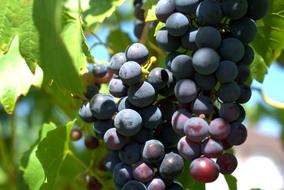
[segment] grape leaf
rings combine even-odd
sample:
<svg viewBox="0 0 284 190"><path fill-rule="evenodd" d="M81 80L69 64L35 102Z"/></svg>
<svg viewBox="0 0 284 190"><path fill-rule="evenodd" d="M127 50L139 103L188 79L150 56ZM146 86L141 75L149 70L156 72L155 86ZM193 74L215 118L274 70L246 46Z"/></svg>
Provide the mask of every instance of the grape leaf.
<svg viewBox="0 0 284 190"><path fill-rule="evenodd" d="M237 190L237 180L234 176L230 175L224 175L226 181L228 186L229 190Z"/></svg>
<svg viewBox="0 0 284 190"><path fill-rule="evenodd" d="M153 6L145 12L146 15L145 20L146 22L150 22L158 20L157 19L155 12L156 6Z"/></svg>
<svg viewBox="0 0 284 190"><path fill-rule="evenodd" d="M254 61L250 67L251 72L252 76L252 78L253 78L260 82L263 82L265 75L267 72L268 68L262 56L261 56L256 52L255 51L255 56Z"/></svg>
<svg viewBox="0 0 284 190"><path fill-rule="evenodd" d="M45 75L45 81L48 82L52 81L58 84L61 88L66 90L71 93L82 94L83 90L83 85L80 79L78 70L80 70L80 67L83 63L80 62L81 58L82 48L75 48L82 45L82 41L78 34L80 32L75 32L74 30L78 31L78 22L74 24L74 20L68 20L64 23L70 21L69 25L67 25L67 31L73 31L73 35L71 34L64 39L74 38L71 43L68 49L61 36L61 29L65 27L62 25L63 7L63 0L34 0L34 17L35 24L40 34L40 39L41 65L44 71ZM72 45L77 47L73 48L70 48ZM72 57L69 52L69 51L72 51ZM80 59L78 62L78 58Z"/></svg>
<svg viewBox="0 0 284 190"><path fill-rule="evenodd" d="M29 89L32 85L39 87L41 86L43 75L41 68L37 67L34 74L30 70L25 61L20 54L19 49L19 38L17 37L13 39L10 49L5 55L0 56L0 79L1 83L0 88L0 101L3 105L4 108L7 113L12 113L14 109L17 98L21 95L25 95L28 93Z"/></svg>
<svg viewBox="0 0 284 190"><path fill-rule="evenodd" d="M36 71L39 58L38 37L38 33L33 23L32 16L32 10L33 0L17 1L19 0L0 0L1 7L0 12L0 54L4 54L8 52L11 43L17 34L19 36L20 44L20 51L21 55L25 58L26 62L33 73Z"/></svg>
<svg viewBox="0 0 284 190"><path fill-rule="evenodd" d="M145 0L144 2L143 0L143 4L142 8L145 10L146 10L150 9L158 3L158 0Z"/></svg>
<svg viewBox="0 0 284 190"><path fill-rule="evenodd" d="M36 152L38 148L38 144L47 136L47 133L55 129L56 129L56 125L52 123L48 123L50 124L44 124L39 134L38 140L33 144L29 150L24 153L21 162L20 170L23 172L23 177L25 181L29 188L29 189L38 190L40 189L40 187L44 181L45 177L44 169L43 168L39 160L36 155Z"/></svg>
<svg viewBox="0 0 284 190"><path fill-rule="evenodd" d="M127 0L90 0L88 9L84 11L84 21L86 22L87 26L91 27L95 25L96 24L101 23L107 18L111 16L116 10L118 6L119 6Z"/></svg>
<svg viewBox="0 0 284 190"><path fill-rule="evenodd" d="M113 51L116 52L123 52L132 42L130 38L127 33L124 32L120 30L122 29L118 29L111 31L107 39L108 43L110 44Z"/></svg>
<svg viewBox="0 0 284 190"><path fill-rule="evenodd" d="M273 61L279 57L281 53L284 48L284 38L283 34L284 30L284 1L282 0L271 0L270 2L269 0L270 6L270 8L268 13L262 20L258 21L258 31L257 36L255 40L252 44L257 53L261 56L267 66L269 66ZM261 67L262 62L257 62L257 67Z"/></svg>

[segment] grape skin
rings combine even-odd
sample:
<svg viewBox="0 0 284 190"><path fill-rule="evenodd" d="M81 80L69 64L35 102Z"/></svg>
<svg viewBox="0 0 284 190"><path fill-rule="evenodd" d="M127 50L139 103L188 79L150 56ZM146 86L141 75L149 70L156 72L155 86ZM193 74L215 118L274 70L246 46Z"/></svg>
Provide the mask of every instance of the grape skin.
<svg viewBox="0 0 284 190"><path fill-rule="evenodd" d="M99 120L95 121L93 127L94 125L93 129L97 137L102 138L103 138L103 137L107 130L113 127L112 120L108 119L110 120Z"/></svg>
<svg viewBox="0 0 284 190"><path fill-rule="evenodd" d="M217 159L217 161L216 161L220 169L220 172L223 174L227 175L233 173L236 168L237 168L238 162L235 156L231 154L227 153L224 154Z"/></svg>
<svg viewBox="0 0 284 190"><path fill-rule="evenodd" d="M123 185L128 182L128 181L132 179L132 168L127 165L123 163L119 163L114 167L113 172L113 176L115 183L119 185Z"/></svg>
<svg viewBox="0 0 284 190"><path fill-rule="evenodd" d="M221 8L218 2L210 0L203 0L198 6L196 10L197 21L198 21L200 25L204 26L206 25L213 26L218 25L221 20L223 16Z"/></svg>
<svg viewBox="0 0 284 190"><path fill-rule="evenodd" d="M170 35L175 36L181 36L186 33L188 29L189 21L187 17L181 13L175 12L177 13L174 13L168 17L166 23L166 27Z"/></svg>
<svg viewBox="0 0 284 190"><path fill-rule="evenodd" d="M121 135L118 133L117 132L116 128L112 128L108 129L104 135L104 142L110 150L118 150L122 148L123 148L126 143L126 139Z"/></svg>
<svg viewBox="0 0 284 190"><path fill-rule="evenodd" d="M175 7L174 0L159 0L156 6L155 13L157 18L162 22L166 22L167 18L172 14L174 13L175 9Z"/></svg>
<svg viewBox="0 0 284 190"><path fill-rule="evenodd" d="M107 169L111 171L113 171L114 167L119 163L121 162L118 155L118 151L110 151L108 155L107 156L106 161L105 159L104 165L106 168Z"/></svg>
<svg viewBox="0 0 284 190"><path fill-rule="evenodd" d="M119 71L119 76L123 82L124 83L127 85L134 85L141 81L142 77L142 69L140 65L136 62L132 61L127 61L129 62L124 63L121 67Z"/></svg>
<svg viewBox="0 0 284 190"><path fill-rule="evenodd" d="M181 12L186 14L190 14L194 13L199 3L199 0L174 0L174 3L177 10Z"/></svg>
<svg viewBox="0 0 284 190"><path fill-rule="evenodd" d="M200 27L197 32L195 40L196 45L200 48L205 47L211 48L214 49L218 49L219 45L220 46L222 39L220 32L215 28L214 27L206 26L204 27Z"/></svg>
<svg viewBox="0 0 284 190"><path fill-rule="evenodd" d="M182 79L184 80L180 80L176 83L174 91L177 99L178 99L179 102L184 103L189 103L195 99L197 95L197 88L195 83L191 80L187 79Z"/></svg>
<svg viewBox="0 0 284 190"><path fill-rule="evenodd" d="M210 139L208 139L203 142L202 142L201 146L202 154L208 158L216 158L222 155L223 151L223 147L222 143L216 140Z"/></svg>
<svg viewBox="0 0 284 190"><path fill-rule="evenodd" d="M179 176L182 173L184 165L184 161L183 161L182 157L175 153L171 152L171 153L166 154L160 165L159 170L161 177L170 180L172 180Z"/></svg>
<svg viewBox="0 0 284 190"><path fill-rule="evenodd" d="M181 54L179 55L178 55L174 58L173 59L171 63L171 70L175 78L180 79L186 78L190 78L193 75L194 71L192 64L192 58L187 55Z"/></svg>
<svg viewBox="0 0 284 190"><path fill-rule="evenodd" d="M150 71L150 72L147 78L147 80L154 88L158 90L163 88L166 87L167 83L168 83L169 77L168 73L165 69L158 67L154 68Z"/></svg>
<svg viewBox="0 0 284 190"><path fill-rule="evenodd" d="M250 87L246 85L240 85L240 92L241 90L240 96L237 101L238 103L242 104L248 102L250 100L252 93Z"/></svg>
<svg viewBox="0 0 284 190"><path fill-rule="evenodd" d="M166 51L170 52L174 51L178 49L180 45L180 41L179 37L176 37L169 34L168 29L167 31L164 27L157 32L156 39L156 41L158 45L161 48Z"/></svg>
<svg viewBox="0 0 284 190"><path fill-rule="evenodd" d="M118 75L119 73L119 71L122 65L126 62L127 62L126 57L124 52L118 52L120 53L115 53L117 54L113 55L110 61L110 68L114 73Z"/></svg>
<svg viewBox="0 0 284 190"><path fill-rule="evenodd" d="M195 143L191 141L185 136L178 141L177 148L180 155L184 158L188 160L193 160L201 155L201 148L199 143Z"/></svg>
<svg viewBox="0 0 284 190"><path fill-rule="evenodd" d="M225 16L226 16L232 19L232 20L236 20L241 18L246 14L248 9L248 5L247 0L227 0L222 2L222 8Z"/></svg>
<svg viewBox="0 0 284 190"><path fill-rule="evenodd" d="M201 89L207 91L213 89L214 87L217 83L217 82L216 78L214 74L208 75L202 75L198 73L195 73L194 76L194 80Z"/></svg>
<svg viewBox="0 0 284 190"><path fill-rule="evenodd" d="M245 52L245 48L242 42L239 40L235 38L227 38L222 41L219 52L220 52L220 54L225 60L229 60L236 63L236 62L240 61L243 57Z"/></svg>
<svg viewBox="0 0 284 190"><path fill-rule="evenodd" d="M173 115L172 114L171 124L173 129L177 134L184 135L184 125L187 120L191 117L191 114L185 109L180 109L176 111L175 111Z"/></svg>
<svg viewBox="0 0 284 190"><path fill-rule="evenodd" d="M229 144L231 145L235 145L235 146L243 144L246 141L247 137L247 130L245 126L243 124L239 123L232 123L231 126L231 131L229 135L226 139Z"/></svg>
<svg viewBox="0 0 284 190"><path fill-rule="evenodd" d="M223 102L226 103L228 103L236 101L240 96L240 89L238 85L234 82L230 82L232 83L225 83L221 85L217 93L218 98Z"/></svg>
<svg viewBox="0 0 284 190"><path fill-rule="evenodd" d="M113 78L109 83L109 88L110 94L111 94L115 97L121 98L120 97L126 96L128 88L124 85L121 79L119 79Z"/></svg>
<svg viewBox="0 0 284 190"><path fill-rule="evenodd" d="M240 109L238 105L239 104L233 103L224 103L223 105L222 103L219 113L220 117L221 117L228 122L230 122L234 121L239 117L240 113Z"/></svg>
<svg viewBox="0 0 284 190"><path fill-rule="evenodd" d="M142 118L143 122L143 126L148 129L155 129L161 122L162 124L162 113L158 106L151 105L151 106L144 108L139 110L139 112Z"/></svg>
<svg viewBox="0 0 284 190"><path fill-rule="evenodd" d="M147 189L148 190L166 190L166 186L163 180L159 178L155 178L148 184Z"/></svg>
<svg viewBox="0 0 284 190"><path fill-rule="evenodd" d="M193 101L191 105L191 109L194 114L198 116L201 114L209 115L213 113L214 111L214 107L212 102L210 98L206 96L200 95L198 98Z"/></svg>
<svg viewBox="0 0 284 190"><path fill-rule="evenodd" d="M196 142L200 142L205 139L205 138L209 136L209 128L208 124L204 119L197 117L193 117L189 119L188 119L185 124L184 127L184 132L189 139L190 140Z"/></svg>
<svg viewBox="0 0 284 190"><path fill-rule="evenodd" d="M181 44L183 48L193 51L196 51L198 48L195 42L196 42L196 37L198 30L190 30L181 37Z"/></svg>
<svg viewBox="0 0 284 190"><path fill-rule="evenodd" d="M232 36L242 41L242 42L247 44L251 42L255 39L257 32L257 27L256 22L252 19L246 17L234 22L231 26L231 32Z"/></svg>
<svg viewBox="0 0 284 190"><path fill-rule="evenodd" d="M80 108L79 111L79 115L82 120L88 123L94 122L95 120L95 118L94 118L92 113L90 109L90 105L88 102L87 104L83 104Z"/></svg>
<svg viewBox="0 0 284 190"><path fill-rule="evenodd" d="M91 99L90 104L90 109L94 117L101 120L111 119L113 115L117 110L116 104L111 96L106 94L97 94Z"/></svg>
<svg viewBox="0 0 284 190"><path fill-rule="evenodd" d="M130 180L132 181L129 181L123 186L121 190L147 190L145 185L144 184L140 182L135 180Z"/></svg>
<svg viewBox="0 0 284 190"><path fill-rule="evenodd" d="M268 11L269 5L269 1L267 0L247 0L248 2L248 11L247 15L251 18L255 20L261 19L261 18L265 16Z"/></svg>
<svg viewBox="0 0 284 190"><path fill-rule="evenodd" d="M232 82L237 78L238 74L238 68L235 63L231 61L225 61L227 60L220 62L220 64L216 72L216 77L219 82L223 83Z"/></svg>
<svg viewBox="0 0 284 190"><path fill-rule="evenodd" d="M137 180L144 183L149 182L153 178L155 174L153 170L150 166L143 162L137 164L136 165L133 169L133 177Z"/></svg>
<svg viewBox="0 0 284 190"><path fill-rule="evenodd" d="M165 151L164 146L160 141L156 140L153 139L146 142L142 151L142 156L145 161L149 163L156 163L160 161L164 156L165 155Z"/></svg>
<svg viewBox="0 0 284 190"><path fill-rule="evenodd" d="M133 164L139 161L141 156L141 152L142 148L139 144L134 142L134 143L127 144L127 145L122 148L124 149L119 150L119 157L122 162L129 165Z"/></svg>
<svg viewBox="0 0 284 190"><path fill-rule="evenodd" d="M230 133L230 127L229 123L228 123L222 118L217 118L213 120L212 120L209 125L209 133L211 134L212 138L219 140L224 140Z"/></svg>
<svg viewBox="0 0 284 190"><path fill-rule="evenodd" d="M144 63L148 60L149 54L149 50L143 44L139 43L133 43L133 44L129 46L126 50L125 54L128 61L133 61L139 63L140 65Z"/></svg>

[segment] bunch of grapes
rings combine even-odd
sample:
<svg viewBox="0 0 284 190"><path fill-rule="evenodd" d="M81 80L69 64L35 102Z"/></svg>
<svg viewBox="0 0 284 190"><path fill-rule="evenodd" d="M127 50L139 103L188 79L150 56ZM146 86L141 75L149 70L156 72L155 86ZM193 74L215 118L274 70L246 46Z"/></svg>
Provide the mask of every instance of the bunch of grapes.
<svg viewBox="0 0 284 190"><path fill-rule="evenodd" d="M172 73L176 81L174 88L174 93L181 108L175 112L172 118L172 127L179 134L183 136L178 143L177 148L182 157L191 161L189 172L195 180L202 182L211 182L217 179L219 172L223 174L230 174L237 168L237 160L232 154L224 153L225 150L245 142L247 135L246 127L242 123L245 118L245 112L241 104L245 103L251 98L251 90L249 86L250 66L254 59L254 51L249 45L255 38L257 31L256 20L262 18L267 11L268 0L226 0L222 1L212 0L160 0L156 7L156 17L166 25L158 31L156 37L157 44L166 51L170 52L166 61L166 66ZM213 162L212 158L218 160Z"/></svg>
<svg viewBox="0 0 284 190"><path fill-rule="evenodd" d="M267 0L226 0L222 1L212 0L159 0L156 7L156 15L160 22L164 22L165 26L158 31L156 37L157 44L164 50L169 52L165 62L165 68L157 67L150 69L155 59L149 56L149 51L142 43L135 43L131 45L123 52L116 53L111 59L109 68L114 75L109 83L109 94L93 94L92 98L80 109L79 114L84 121L94 123L95 138L102 139L109 150L104 166L113 173L113 179L117 189L128 190L181 190L185 188L176 180L184 169L184 159L191 162L187 172L197 181L205 183L216 181L220 173L225 175L230 174L236 169L238 162L233 154L223 151L246 142L247 134L247 129L242 123L245 118L245 111L241 104L245 103L251 98L251 90L249 86L250 66L254 59L254 51L249 45L255 37L257 31L256 20L264 16L267 10ZM144 22L144 14L142 8L142 1L134 1L136 17Z"/></svg>

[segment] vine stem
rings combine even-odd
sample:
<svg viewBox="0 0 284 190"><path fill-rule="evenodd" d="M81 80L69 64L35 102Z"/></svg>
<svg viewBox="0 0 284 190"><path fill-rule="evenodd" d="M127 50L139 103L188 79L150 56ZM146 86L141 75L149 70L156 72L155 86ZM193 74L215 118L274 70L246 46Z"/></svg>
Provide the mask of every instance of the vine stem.
<svg viewBox="0 0 284 190"><path fill-rule="evenodd" d="M104 181L94 172L89 168L91 167L89 167L82 161L71 151L69 150L67 153L67 155L71 156L74 160L80 164L84 169L92 175L102 184L104 184Z"/></svg>
<svg viewBox="0 0 284 190"><path fill-rule="evenodd" d="M256 87L252 87L252 90L254 90L260 93L261 97L265 103L274 108L280 109L284 109L284 103L282 102L277 101L272 99L265 94L262 89Z"/></svg>
<svg viewBox="0 0 284 190"><path fill-rule="evenodd" d="M139 41L140 43L145 44L148 38L148 32L150 23L147 23L147 21L143 29L143 31L141 37Z"/></svg>

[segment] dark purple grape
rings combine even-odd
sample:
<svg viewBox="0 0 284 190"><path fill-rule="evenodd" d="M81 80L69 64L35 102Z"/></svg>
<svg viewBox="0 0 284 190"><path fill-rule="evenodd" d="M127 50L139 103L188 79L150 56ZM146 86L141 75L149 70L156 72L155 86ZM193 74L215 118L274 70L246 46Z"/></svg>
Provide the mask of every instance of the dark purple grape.
<svg viewBox="0 0 284 190"><path fill-rule="evenodd" d="M200 96L196 97L198 98L194 100L191 105L191 109L194 114L198 116L201 114L209 115L213 113L214 111L214 107L212 102L210 98L209 97L200 95Z"/></svg>
<svg viewBox="0 0 284 190"><path fill-rule="evenodd" d="M217 161L216 161L220 169L220 172L223 174L227 175L233 173L236 168L237 168L238 162L235 156L231 154L227 153L224 154L217 159Z"/></svg>
<svg viewBox="0 0 284 190"><path fill-rule="evenodd" d="M189 20L188 19L184 14L177 12L175 12L168 17L166 21L166 27L170 35L175 36L181 36L187 32L189 24Z"/></svg>
<svg viewBox="0 0 284 190"><path fill-rule="evenodd" d="M105 168L111 171L113 171L114 167L119 163L121 162L118 155L118 151L110 151L108 154L104 163Z"/></svg>
<svg viewBox="0 0 284 190"><path fill-rule="evenodd" d="M142 183L138 181L134 180L130 180L132 181L129 181L123 186L121 190L147 190L146 186Z"/></svg>
<svg viewBox="0 0 284 190"><path fill-rule="evenodd" d="M246 116L246 113L244 108L242 107L244 106L239 105L240 111L240 115L237 120L233 121L236 122L240 122L240 123L244 121Z"/></svg>
<svg viewBox="0 0 284 190"><path fill-rule="evenodd" d="M142 153L142 156L145 161L149 163L157 163L164 157L165 153L164 145L159 141L157 140L150 140L145 143Z"/></svg>
<svg viewBox="0 0 284 190"><path fill-rule="evenodd" d="M193 101L196 98L197 94L197 88L195 83L191 80L187 79L182 79L184 80L180 80L176 83L174 91L176 96L176 97L180 103L189 103Z"/></svg>
<svg viewBox="0 0 284 190"><path fill-rule="evenodd" d="M212 160L208 158L204 157L201 157L194 160L193 161L190 166L189 170L191 175L195 180L203 183L207 183L215 181L218 178L219 174L219 169L217 164Z"/></svg>
<svg viewBox="0 0 284 190"><path fill-rule="evenodd" d="M247 15L251 18L255 20L261 19L263 17L267 14L269 6L269 1L267 0L248 0L248 11Z"/></svg>
<svg viewBox="0 0 284 190"><path fill-rule="evenodd" d="M227 122L231 122L237 120L240 115L240 109L238 105L239 104L233 103L224 103L226 104L222 104L219 112L220 117L226 120Z"/></svg>
<svg viewBox="0 0 284 190"><path fill-rule="evenodd" d="M169 34L168 29L167 31L164 27L157 32L156 39L156 41L159 47L166 51L170 52L174 51L178 49L180 45L180 38L178 37L173 36Z"/></svg>
<svg viewBox="0 0 284 190"><path fill-rule="evenodd" d="M107 130L113 127L112 120L98 120L94 122L94 126L93 129L97 137L102 138L103 138L104 135Z"/></svg>
<svg viewBox="0 0 284 190"><path fill-rule="evenodd" d="M128 89L123 83L121 79L119 79L113 78L109 83L109 88L110 94L114 96L115 97L119 98L123 97L127 95L127 91Z"/></svg>
<svg viewBox="0 0 284 190"><path fill-rule="evenodd" d="M113 99L110 95L102 94L97 94L91 99L90 104L90 109L96 119L102 120L111 119L113 115L117 110L116 104L115 103Z"/></svg>
<svg viewBox="0 0 284 190"><path fill-rule="evenodd" d="M205 0L200 3L199 4L196 10L196 15L198 23L203 26L207 25L214 26L219 24L223 16L221 7L220 6L219 2L210 0Z"/></svg>
<svg viewBox="0 0 284 190"><path fill-rule="evenodd" d="M218 81L222 83L232 82L237 78L238 74L238 69L235 63L231 61L222 61L219 66L215 74Z"/></svg>
<svg viewBox="0 0 284 190"><path fill-rule="evenodd" d="M256 22L252 19L247 17L241 18L243 19L238 20L231 25L231 32L232 36L238 39L244 43L247 44L251 42L255 39L257 32L257 27ZM247 0L243 0L245 1Z"/></svg>
<svg viewBox="0 0 284 190"><path fill-rule="evenodd" d="M158 91L159 94L166 97L174 96L174 94L175 80L172 73L173 72L170 72L167 68L166 70L168 74L169 78L167 85L165 85L167 86L159 90Z"/></svg>
<svg viewBox="0 0 284 190"><path fill-rule="evenodd" d="M173 182L167 189L168 190L184 190L184 189L181 183L177 182Z"/></svg>
<svg viewBox="0 0 284 190"><path fill-rule="evenodd" d="M79 111L79 115L82 120L86 122L91 123L95 121L95 119L92 113L90 108L90 104L88 102L87 104L83 104L80 108Z"/></svg>
<svg viewBox="0 0 284 190"><path fill-rule="evenodd" d="M101 190L103 186L104 185L100 183L95 177L91 176L86 176L87 188L87 190Z"/></svg>
<svg viewBox="0 0 284 190"><path fill-rule="evenodd" d="M241 104L246 103L250 100L252 93L250 87L246 85L240 85L240 96L237 101L237 102Z"/></svg>
<svg viewBox="0 0 284 190"><path fill-rule="evenodd" d="M139 162L141 163L136 164L133 169L133 177L137 180L144 183L148 182L153 179L154 175L155 175L154 171L149 165L144 162Z"/></svg>
<svg viewBox="0 0 284 190"><path fill-rule="evenodd" d="M241 63L249 65L253 63L254 59L254 52L253 48L248 45L245 45L245 53L243 59L242 58Z"/></svg>
<svg viewBox="0 0 284 190"><path fill-rule="evenodd" d="M196 40L196 35L198 30L189 30L188 32L184 34L181 38L181 44L183 48L193 51L196 51L198 48L195 42Z"/></svg>
<svg viewBox="0 0 284 190"><path fill-rule="evenodd" d="M149 54L149 50L143 44L139 43L135 43L131 45L126 49L125 55L126 54L127 61L133 61L139 63L140 65L144 63L148 60Z"/></svg>
<svg viewBox="0 0 284 190"><path fill-rule="evenodd" d="M231 126L231 131L229 135L226 139L227 142L231 145L235 145L235 146L243 144L246 141L247 137L247 130L245 126L243 124L239 123L232 123Z"/></svg>
<svg viewBox="0 0 284 190"><path fill-rule="evenodd" d="M204 119L197 117L193 117L189 119L188 119L185 124L184 127L184 132L188 138L190 140L196 142L200 142L205 139L205 138L209 136L209 128L208 124Z"/></svg>
<svg viewBox="0 0 284 190"><path fill-rule="evenodd" d="M171 152L171 153L166 154L160 165L159 172L162 178L169 180L172 180L176 178L182 173L184 166L184 162L181 156L175 153Z"/></svg>
<svg viewBox="0 0 284 190"><path fill-rule="evenodd" d="M71 131L71 132L70 136L72 141L77 141L81 139L82 137L82 131L81 130L77 128L73 128Z"/></svg>
<svg viewBox="0 0 284 190"><path fill-rule="evenodd" d="M179 153L183 158L188 160L192 160L199 157L201 154L201 148L199 143L195 143L191 141L185 136L186 137L181 138L179 142L178 143L177 148Z"/></svg>
<svg viewBox="0 0 284 190"><path fill-rule="evenodd" d="M225 121L224 119L220 118L216 118L210 122L209 129L209 133L211 134L212 138L219 140L223 140L229 135L230 131L230 124Z"/></svg>
<svg viewBox="0 0 284 190"><path fill-rule="evenodd" d="M115 53L117 54L113 55L110 61L110 68L114 73L118 75L119 73L119 71L122 65L127 61L126 58L125 53L121 52L118 52L120 53Z"/></svg>
<svg viewBox="0 0 284 190"><path fill-rule="evenodd" d="M167 99L163 99L159 100L156 104L156 106L158 106L161 112L162 118L163 120L170 121L174 112L175 112L177 107L176 108L176 104L171 101Z"/></svg>
<svg viewBox="0 0 284 190"><path fill-rule="evenodd" d="M85 97L90 100L93 96L99 93L100 87L99 85L93 84L89 84L88 86L87 84L86 91L84 94Z"/></svg>
<svg viewBox="0 0 284 190"><path fill-rule="evenodd" d="M119 157L122 162L126 164L133 164L139 161L140 160L142 147L137 143L130 143L123 147L123 149L119 150Z"/></svg>
<svg viewBox="0 0 284 190"><path fill-rule="evenodd" d="M99 141L96 137L92 136L89 136L85 138L84 143L86 148L89 149L96 149L99 145Z"/></svg>
<svg viewBox="0 0 284 190"><path fill-rule="evenodd" d="M125 136L132 136L136 134L141 130L142 126L142 119L140 115L135 111L131 109L125 109L121 111L115 116L114 122L114 126L116 127L118 133Z"/></svg>
<svg viewBox="0 0 284 190"><path fill-rule="evenodd" d="M116 128L112 128L108 130L107 130L105 134L104 135L104 141L108 148L112 150L118 150L122 148L126 143L126 139L118 133L117 132Z"/></svg>
<svg viewBox="0 0 284 190"><path fill-rule="evenodd" d="M227 83L221 84L220 88L218 89L217 94L218 98L224 103L231 103L237 100L240 96L240 87L234 82L230 82L232 83Z"/></svg>
<svg viewBox="0 0 284 190"><path fill-rule="evenodd" d="M181 55L178 55L172 60L171 65L171 70L175 78L180 79L186 78L190 78L193 75L194 71L192 64L192 60L190 56L183 54L179 54Z"/></svg>
<svg viewBox="0 0 284 190"><path fill-rule="evenodd" d="M180 137L181 136L176 133L175 132L171 126L170 123L166 123L162 125L161 124L159 133L154 136L160 141L167 147L173 146L176 145L180 138Z"/></svg>
<svg viewBox="0 0 284 190"><path fill-rule="evenodd" d="M195 73L194 78L194 80L199 88L201 88L201 90L203 90L207 91L213 89L214 87L217 83L217 82L216 78L214 74L210 75L202 75L198 73Z"/></svg>
<svg viewBox="0 0 284 190"><path fill-rule="evenodd" d="M155 68L151 70L148 76L147 80L154 88L158 90L163 88L166 87L168 82L169 78L168 72L164 69L159 67L155 67Z"/></svg>
<svg viewBox="0 0 284 190"><path fill-rule="evenodd" d="M142 7L143 5L142 1L141 3L138 3L134 4L134 15L136 19L143 20L145 19L144 16L145 11L144 10Z"/></svg>
<svg viewBox="0 0 284 190"><path fill-rule="evenodd" d="M132 168L129 166L123 163L119 163L114 167L113 174L114 182L119 185L123 185L125 184L132 179Z"/></svg>
<svg viewBox="0 0 284 190"><path fill-rule="evenodd" d="M239 83L243 83L247 81L249 79L250 75L250 66L245 64L239 64L238 67L239 73L236 80Z"/></svg>
<svg viewBox="0 0 284 190"><path fill-rule="evenodd" d="M175 9L174 0L159 0L156 6L156 8L155 13L157 18L162 22L166 22L167 18L172 14L174 13Z"/></svg>
<svg viewBox="0 0 284 190"><path fill-rule="evenodd" d="M166 186L163 180L159 178L155 178L148 184L147 189L148 190L166 190Z"/></svg>
<svg viewBox="0 0 284 190"><path fill-rule="evenodd" d="M147 141L151 139L153 139L153 131L150 129L143 127L136 135L132 137L133 141L135 141L141 144L143 144Z"/></svg>
<svg viewBox="0 0 284 190"><path fill-rule="evenodd" d="M242 42L239 40L235 38L227 38L222 41L219 52L220 52L220 54L225 60L229 60L236 63L236 62L240 61L243 57L244 56L245 48Z"/></svg>
<svg viewBox="0 0 284 190"><path fill-rule="evenodd" d="M177 56L181 54L178 52L172 52L168 54L165 61L165 66L168 67L166 68L170 70L171 68L171 66L173 59Z"/></svg>
<svg viewBox="0 0 284 190"><path fill-rule="evenodd" d="M121 67L119 71L119 76L123 82L124 83L129 86L134 85L140 82L142 78L142 69L140 65L136 62L132 61L127 61L129 62L125 62Z"/></svg>
<svg viewBox="0 0 284 190"><path fill-rule="evenodd" d="M158 125L162 123L162 114L161 110L156 106L152 105L145 108L139 110L139 112L142 118L143 122L143 126L148 129L155 129Z"/></svg>
<svg viewBox="0 0 284 190"><path fill-rule="evenodd" d="M184 127L185 123L191 116L191 114L185 109L180 109L175 112L174 113L172 116L171 123L173 130L177 133L181 135L184 135Z"/></svg>
<svg viewBox="0 0 284 190"><path fill-rule="evenodd" d="M174 0L174 3L177 10L181 12L186 14L190 14L195 13L195 11L199 3L199 0Z"/></svg>
<svg viewBox="0 0 284 190"><path fill-rule="evenodd" d="M130 103L128 99L128 97L123 97L123 99L122 97L118 103L118 107L117 105L118 109L118 111L122 111L124 109L130 109L137 110L138 108Z"/></svg>
<svg viewBox="0 0 284 190"><path fill-rule="evenodd" d="M214 27L206 26L204 27L200 27L197 32L195 40L196 45L200 48L204 48L203 47L207 48L218 49L219 45L220 46L222 39L220 32L215 28Z"/></svg>
<svg viewBox="0 0 284 190"><path fill-rule="evenodd" d="M236 20L241 18L246 14L248 9L248 5L247 0L225 0L227 1L222 1L222 8L225 16L233 20Z"/></svg>
<svg viewBox="0 0 284 190"><path fill-rule="evenodd" d="M222 143L216 140L210 139L206 139L208 140L203 141L201 145L201 148L202 154L208 158L216 158L222 155L223 151L223 147Z"/></svg>

